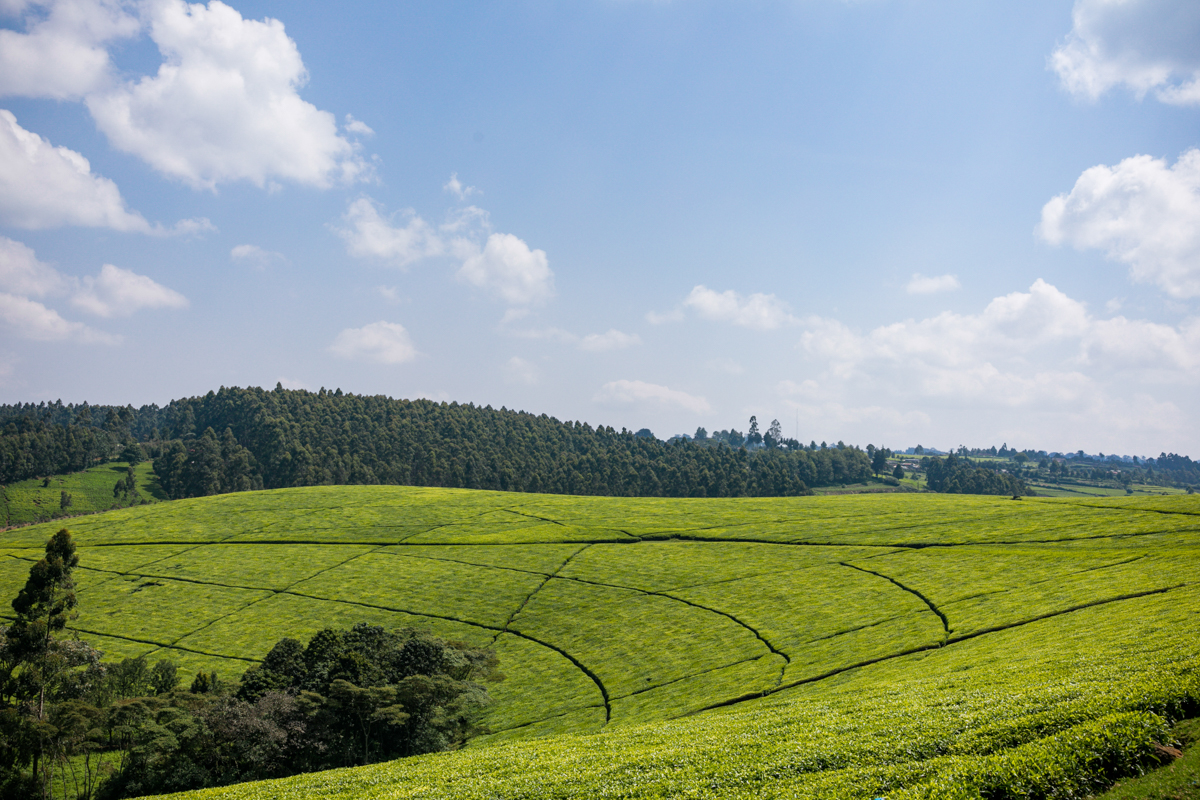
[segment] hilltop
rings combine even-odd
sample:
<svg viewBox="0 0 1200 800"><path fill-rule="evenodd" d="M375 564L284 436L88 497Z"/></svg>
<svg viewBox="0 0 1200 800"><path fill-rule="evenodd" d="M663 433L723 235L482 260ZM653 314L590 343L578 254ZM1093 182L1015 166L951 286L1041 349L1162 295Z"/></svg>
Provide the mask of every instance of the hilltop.
<svg viewBox="0 0 1200 800"><path fill-rule="evenodd" d="M174 657L187 672L204 669L236 677L282 636L306 637L322 627L363 621L396 628L415 624L443 637L496 647L507 680L490 688L494 701L481 721L486 730L463 751L222 791L219 796L441 797L664 796L922 796L937 785L1026 786L1032 791L1090 788L1149 763L1170 722L1200 703L1197 642L1200 594L1200 505L1190 496L1072 501L921 495L695 500L596 498L396 487L318 487L247 493L129 508L71 522L80 551L79 634L114 657ZM4 532L0 584L9 595L53 527L42 525Z"/></svg>

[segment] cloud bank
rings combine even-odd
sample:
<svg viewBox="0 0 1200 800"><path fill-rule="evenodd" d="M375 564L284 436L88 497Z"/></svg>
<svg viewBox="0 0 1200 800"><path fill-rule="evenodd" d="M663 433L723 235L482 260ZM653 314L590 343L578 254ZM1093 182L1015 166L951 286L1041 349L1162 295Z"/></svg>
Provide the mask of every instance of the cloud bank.
<svg viewBox="0 0 1200 800"><path fill-rule="evenodd" d="M1200 105L1200 5L1191 0L1077 0L1073 10L1073 27L1066 40L1050 57L1050 66L1059 76L1065 88L1078 96L1094 100L1111 88L1124 85L1140 98L1151 91L1160 102L1178 105Z"/></svg>
<svg viewBox="0 0 1200 800"><path fill-rule="evenodd" d="M1200 150L1190 149L1169 167L1165 160L1142 155L1127 158L1114 167L1100 165L1084 170L1070 192L1056 196L1044 206L1038 232L1049 244L1069 244L1079 250L1100 249L1110 258L1128 265L1133 280L1156 284L1175 298L1200 297Z"/></svg>

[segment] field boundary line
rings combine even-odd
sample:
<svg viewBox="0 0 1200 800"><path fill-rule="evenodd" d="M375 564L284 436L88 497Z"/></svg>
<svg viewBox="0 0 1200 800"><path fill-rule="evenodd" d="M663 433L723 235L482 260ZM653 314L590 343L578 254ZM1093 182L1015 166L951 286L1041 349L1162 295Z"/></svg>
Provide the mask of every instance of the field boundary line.
<svg viewBox="0 0 1200 800"><path fill-rule="evenodd" d="M939 649L986 635L1005 631L1098 606L1166 593L1197 584L1187 582L1173 586L1124 595L1094 602L1005 625L974 632L948 640L945 644L926 645L848 665L814 676L802 679L759 693L748 693L736 698L689 712L680 716L688 716L730 706L757 699L799 686L817 682L853 670L858 669L921 652Z"/></svg>
<svg viewBox="0 0 1200 800"><path fill-rule="evenodd" d="M622 696L613 698L614 702L658 690L686 680L755 661L774 657L780 654L768 653L767 654L746 658L720 666L704 670L677 678L651 687L641 688Z"/></svg>
<svg viewBox="0 0 1200 800"><path fill-rule="evenodd" d="M878 621L858 626L837 631L837 632L812 639L804 641L801 645L807 645L822 641L824 641L882 625L899 620L924 613L924 611L918 611L916 612L908 612L891 616Z"/></svg>
<svg viewBox="0 0 1200 800"><path fill-rule="evenodd" d="M158 649L149 652L147 655L163 650L173 649L194 654L232 660L245 661L251 663L260 663L260 660L209 652L172 644L164 644L160 642L98 631L72 626L69 630L90 635L98 636L151 645Z"/></svg>
<svg viewBox="0 0 1200 800"><path fill-rule="evenodd" d="M543 579L521 602L513 612L509 615L502 628L493 638L493 645L502 633L509 632L512 623L516 617L527 605L532 598L575 557L584 550L591 546L590 542L581 546L567 556L552 573L540 573L532 571L526 574L544 575ZM526 572L520 570L513 571Z"/></svg>
<svg viewBox="0 0 1200 800"><path fill-rule="evenodd" d="M948 619L944 613L929 599L916 589L907 586L884 574L853 565L845 562L840 562L843 566L881 578L888 581L903 590L919 598L932 611L938 616L942 623L944 631L942 643L943 645L948 641L950 630Z"/></svg>
<svg viewBox="0 0 1200 800"><path fill-rule="evenodd" d="M510 627L516 618L526 607L532 598L574 558L593 545L588 543L583 545L567 556L559 566L552 573L545 575L544 579L532 590L506 620L502 629L493 636L493 646L503 633L516 633ZM607 726L611 719L611 702L607 689L597 676L593 676L582 664L563 650L561 653L568 658L593 679L601 692L605 714L605 719L601 729Z"/></svg>
<svg viewBox="0 0 1200 800"><path fill-rule="evenodd" d="M650 596L662 597L697 609L722 616L727 618L748 631L773 654L778 655L784 659L779 680L782 680L783 673L791 662L790 656L770 643L758 630L739 619L730 613L706 606L666 593L613 584L609 584L570 576L558 576L558 580L568 580L585 584L630 591Z"/></svg>
<svg viewBox="0 0 1200 800"><path fill-rule="evenodd" d="M589 705L574 708L567 711L541 718L528 722L506 728L501 728L489 733L481 734L481 736L492 736L529 727L536 724L567 716L574 713L591 709L602 709L603 705ZM469 746L474 741L479 737L473 737L465 742L463 746Z"/></svg>
<svg viewBox="0 0 1200 800"><path fill-rule="evenodd" d="M408 554L394 551L386 551L378 554L396 557L429 560L444 563L450 563L476 567L482 569L490 569L516 572L522 574L550 577L551 573L542 572L534 570L528 570L512 567L481 564L457 559L444 558L427 555ZM424 546L422 545L409 545L409 547ZM588 542L586 546L591 546Z"/></svg>
<svg viewBox="0 0 1200 800"><path fill-rule="evenodd" d="M276 593L290 595L319 601L345 604L404 614L417 617L425 617L458 623L486 630L510 634L527 640L551 650L563 656L590 679L600 691L606 711L610 708L607 689L597 675L585 665L567 651L557 646L526 633L513 629L505 630L494 626L453 617L425 612L420 612L357 601L333 599L303 593L292 590L287 590Z"/></svg>
<svg viewBox="0 0 1200 800"><path fill-rule="evenodd" d="M1196 582L1185 582L1174 585L1140 592L1128 593L1114 597L1102 599L1080 604L1064 609L1024 619L1015 623L991 627L968 633L949 639L948 644L966 641L987 634L1003 631L1059 616L1107 604L1166 593L1185 587L1196 585Z"/></svg>

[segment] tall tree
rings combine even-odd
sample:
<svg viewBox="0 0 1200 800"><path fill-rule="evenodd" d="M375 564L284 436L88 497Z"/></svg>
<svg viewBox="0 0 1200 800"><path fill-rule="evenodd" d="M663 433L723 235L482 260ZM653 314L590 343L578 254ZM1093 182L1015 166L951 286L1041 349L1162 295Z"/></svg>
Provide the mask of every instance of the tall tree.
<svg viewBox="0 0 1200 800"><path fill-rule="evenodd" d="M54 633L64 628L77 604L71 570L79 563L69 530L62 529L47 541L45 556L32 566L26 583L12 602L15 618L5 632L0 654L0 737L7 757L0 761L0 784L22 785L23 779L20 773L25 764L31 764L34 783L41 779L41 761L46 742L53 736L54 730L46 721L46 697L49 686L72 662L55 646Z"/></svg>

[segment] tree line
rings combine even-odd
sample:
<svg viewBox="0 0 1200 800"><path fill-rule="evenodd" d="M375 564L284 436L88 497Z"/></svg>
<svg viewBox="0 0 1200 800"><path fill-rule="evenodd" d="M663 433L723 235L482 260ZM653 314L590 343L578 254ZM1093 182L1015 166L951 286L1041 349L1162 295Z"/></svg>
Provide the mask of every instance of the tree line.
<svg viewBox="0 0 1200 800"><path fill-rule="evenodd" d="M977 463L955 454L948 454L945 459L938 457L924 457L921 462L928 486L932 491L947 493L1020 496L1030 494L1025 482L985 462Z"/></svg>
<svg viewBox="0 0 1200 800"><path fill-rule="evenodd" d="M481 681L501 680L495 651L447 641L414 629L391 631L365 624L317 632L307 645L286 637L273 647L262 663L250 667L239 681L222 681L216 673L199 672L186 690L181 687L177 666L165 659L151 666L141 657L103 665L100 652L63 632L77 605L72 574L79 561L70 533L64 529L53 536L12 605L16 618L0 630L0 800L27 800L55 795L100 800L182 791L368 763L457 747L474 729L475 711L490 701Z"/></svg>
<svg viewBox="0 0 1200 800"><path fill-rule="evenodd" d="M175 401L164 407L88 407L73 415L70 407L13 406L0 409L0 423L20 412L40 426L79 428L84 417L116 437L144 443L164 489L173 499L254 488L276 488L329 484L387 484L593 495L683 497L789 496L805 494L811 487L858 482L870 477L870 460L864 452L853 446L810 448L779 438L776 423L765 437L739 439L662 442L652 436L488 406L355 395L340 392L285 390L279 385L274 390L230 388ZM17 470L9 470L4 480L15 480Z"/></svg>

